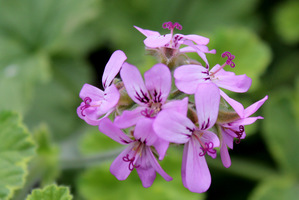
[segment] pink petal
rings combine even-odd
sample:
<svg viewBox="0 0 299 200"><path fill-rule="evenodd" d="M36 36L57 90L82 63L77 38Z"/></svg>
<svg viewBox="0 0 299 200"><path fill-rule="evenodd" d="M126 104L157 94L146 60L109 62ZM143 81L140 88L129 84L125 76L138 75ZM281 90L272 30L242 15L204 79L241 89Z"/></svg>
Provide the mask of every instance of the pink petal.
<svg viewBox="0 0 299 200"><path fill-rule="evenodd" d="M231 106L237 113L240 117L240 118L244 118L244 108L242 104L231 98L227 95L221 90L220 89L220 94Z"/></svg>
<svg viewBox="0 0 299 200"><path fill-rule="evenodd" d="M105 89L104 94L104 100L106 101L103 101L100 107L103 111L106 110L110 110L110 108L115 107L117 104L119 100L120 96L120 94L118 90L114 84L112 84Z"/></svg>
<svg viewBox="0 0 299 200"><path fill-rule="evenodd" d="M147 158L151 164L154 169L167 181L171 181L172 179L173 178L169 176L161 167L157 161L150 148L151 147L147 147L146 150L147 154Z"/></svg>
<svg viewBox="0 0 299 200"><path fill-rule="evenodd" d="M118 102L120 95L117 89L114 85L109 86L104 92L97 88L88 84L85 84L82 89L80 93L81 98L84 100L85 98L89 98L88 103L87 105L86 102L82 102L80 106L77 109L77 113L80 118L85 120L88 124L93 125L98 125L100 119L104 114L109 115L114 109L114 108Z"/></svg>
<svg viewBox="0 0 299 200"><path fill-rule="evenodd" d="M160 63L155 65L149 70L144 73L145 84L147 89L151 94L152 98L154 102L159 102L164 103L166 100L169 94L171 87L171 73L167 66L163 64Z"/></svg>
<svg viewBox="0 0 299 200"><path fill-rule="evenodd" d="M105 118L99 122L99 131L106 135L117 142L124 145L132 142L133 141L109 120L111 119Z"/></svg>
<svg viewBox="0 0 299 200"><path fill-rule="evenodd" d="M209 38L203 37L204 36L194 35L180 35L179 33L179 35L188 40L190 40L194 42L199 45L207 45L209 42Z"/></svg>
<svg viewBox="0 0 299 200"><path fill-rule="evenodd" d="M175 70L174 72L175 84L178 89L183 92L187 94L194 94L196 90L198 85L202 83L207 82L209 78L207 69L202 66L198 65L183 65Z"/></svg>
<svg viewBox="0 0 299 200"><path fill-rule="evenodd" d="M213 148L219 147L220 146L220 142L218 136L214 133L210 131L204 130L200 139L204 144L207 143L211 143L213 144ZM206 153L212 157L212 158L216 158L217 153L212 153L208 152Z"/></svg>
<svg viewBox="0 0 299 200"><path fill-rule="evenodd" d="M131 171L129 167L129 162L126 162L122 159L128 155L130 159L131 158L134 156L134 151L132 151L132 148L135 146L134 143L132 143L122 152L121 152L113 162L110 167L110 172L119 180L124 180L130 175Z"/></svg>
<svg viewBox="0 0 299 200"><path fill-rule="evenodd" d="M195 127L191 120L186 117L186 116L182 115L177 112L165 111L161 111L154 121L154 129L157 135L161 138L165 140L170 142L182 144L187 142L190 138L190 136L192 133L192 129L196 128Z"/></svg>
<svg viewBox="0 0 299 200"><path fill-rule="evenodd" d="M205 130L211 128L215 123L217 119L218 115L220 100L220 95L219 88L213 83L203 83L198 85L198 87L195 94L195 103L198 117L199 129L201 130Z"/></svg>
<svg viewBox="0 0 299 200"><path fill-rule="evenodd" d="M211 177L209 169L204 156L198 156L201 151L199 142L196 140L192 139L187 143L185 144L183 157L182 170L182 178L184 186L192 192L201 193L202 193L208 190L210 186L211 182Z"/></svg>
<svg viewBox="0 0 299 200"><path fill-rule="evenodd" d="M167 150L169 146L169 142L163 139L159 138L158 138L153 145L158 153L159 155L159 160L163 160L167 151Z"/></svg>
<svg viewBox="0 0 299 200"><path fill-rule="evenodd" d="M185 99L179 100L172 100L163 105L162 106L162 110L166 110L179 112L181 114L185 116L187 115L188 107L188 97L183 98Z"/></svg>
<svg viewBox="0 0 299 200"><path fill-rule="evenodd" d="M243 119L239 119L229 124L233 125L231 126L247 125L253 124L256 120L261 119L263 119L263 117L259 116L257 117L248 117Z"/></svg>
<svg viewBox="0 0 299 200"><path fill-rule="evenodd" d="M222 69L213 76L211 76L211 80L219 87L235 92L243 93L244 92L248 91L248 90L250 87L252 82L251 78L247 77L244 73L244 75L235 75L235 73L233 72L226 71ZM211 69L210 73L214 72L215 71L221 67L221 66L217 64L214 68Z"/></svg>
<svg viewBox="0 0 299 200"><path fill-rule="evenodd" d="M104 92L96 87L89 84L84 84L79 94L80 97L83 101L84 99L84 98L88 97L94 100L95 101L103 100L104 98Z"/></svg>
<svg viewBox="0 0 299 200"><path fill-rule="evenodd" d="M151 48L156 48L163 47L171 41L172 37L172 35L171 34L167 34L165 35L158 36L156 35L148 36L144 41L144 45L145 43L146 47Z"/></svg>
<svg viewBox="0 0 299 200"><path fill-rule="evenodd" d="M221 147L220 148L220 154L222 162L224 167L229 168L231 165L231 160L229 154L228 149L225 143L222 143Z"/></svg>
<svg viewBox="0 0 299 200"><path fill-rule="evenodd" d="M268 96L265 96L264 98L253 104L245 109L244 113L244 117L248 117L257 111L264 103L268 98Z"/></svg>
<svg viewBox="0 0 299 200"><path fill-rule="evenodd" d="M108 62L105 67L105 69L103 73L102 80L103 87L105 88L109 86L115 77L119 72L124 62L127 58L124 52L120 50L116 50L111 56Z"/></svg>
<svg viewBox="0 0 299 200"><path fill-rule="evenodd" d="M187 46L180 49L180 52L184 53L191 52L196 52L198 50L204 53L208 53L215 54L216 52L216 50L215 49L209 50L207 46L203 45L194 45L193 47ZM196 48L196 49L194 48L195 46Z"/></svg>
<svg viewBox="0 0 299 200"><path fill-rule="evenodd" d="M144 117L137 122L134 133L134 137L138 140L142 141L140 142L145 142L146 145L149 146L153 145L158 138L158 137L155 132L153 128L153 125L154 119Z"/></svg>
<svg viewBox="0 0 299 200"><path fill-rule="evenodd" d="M126 63L124 63L120 73L122 79L128 94L132 99L135 102L140 105L147 105L150 99L149 100L150 97L147 90L145 86L141 75L138 69L134 66L130 64Z"/></svg>
<svg viewBox="0 0 299 200"><path fill-rule="evenodd" d="M147 188L151 186L153 183L156 177L156 172L154 168L152 166L146 167L142 166L145 164L137 164L141 166L137 168L136 169L136 170L139 176L142 183L143 187ZM143 155L144 156L141 156L139 160L142 160L141 163L145 162L144 160L149 158L147 158Z"/></svg>
<svg viewBox="0 0 299 200"><path fill-rule="evenodd" d="M136 26L133 27L135 28L140 32L147 37L152 36L160 36L160 33L158 32L145 29L140 28Z"/></svg>
<svg viewBox="0 0 299 200"><path fill-rule="evenodd" d="M222 128L222 142L226 144L230 149L233 149L233 143L235 135L234 133L233 137L230 133L225 132L227 131Z"/></svg>
<svg viewBox="0 0 299 200"><path fill-rule="evenodd" d="M186 40L183 44L188 45L190 48L191 46L203 60L207 65L209 65L208 62L208 61L204 52L203 52L194 45L195 44L191 41Z"/></svg>
<svg viewBox="0 0 299 200"><path fill-rule="evenodd" d="M139 119L145 118L141 113L142 109L143 110L147 108L141 106L136 108L135 109L130 111L128 110L123 111L122 115L116 117L114 121L114 123L117 127L122 128L128 128L134 125L136 125Z"/></svg>

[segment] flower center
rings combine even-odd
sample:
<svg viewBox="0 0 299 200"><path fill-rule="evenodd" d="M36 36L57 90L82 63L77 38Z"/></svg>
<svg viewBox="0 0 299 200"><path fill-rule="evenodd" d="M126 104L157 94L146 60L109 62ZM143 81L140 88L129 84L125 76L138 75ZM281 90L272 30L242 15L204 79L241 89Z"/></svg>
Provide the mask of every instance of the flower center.
<svg viewBox="0 0 299 200"><path fill-rule="evenodd" d="M89 104L93 101L92 100L90 97L85 97L83 101L85 103L83 104L85 105L81 106L80 110L81 108L81 115L85 117L86 115L84 113L85 109L89 108L90 107L100 107L102 103L101 101L98 101L98 104L93 105Z"/></svg>
<svg viewBox="0 0 299 200"><path fill-rule="evenodd" d="M136 146L132 149L134 152L133 157L132 155L131 159L128 153L127 155L123 157L123 161L129 163L128 167L131 172L134 168L137 168L141 166L135 164L137 160L135 159L137 159L136 155L139 156L137 155L138 153L140 157L141 155L141 153L144 146L145 142L141 142L140 140L136 141Z"/></svg>
<svg viewBox="0 0 299 200"><path fill-rule="evenodd" d="M155 118L158 113L162 110L161 108L162 104L158 102L151 102L149 105L149 107L144 109L144 110L141 111L141 114L146 117L149 118Z"/></svg>
<svg viewBox="0 0 299 200"><path fill-rule="evenodd" d="M213 142L203 142L201 139L201 138L204 133L198 130L194 130L193 133L194 138L199 142L201 146L200 149L203 151L199 153L199 156L203 156L207 154L209 152L211 154L216 154L216 149L215 151Z"/></svg>
<svg viewBox="0 0 299 200"><path fill-rule="evenodd" d="M177 36L173 37L173 32L175 28L179 30L182 30L182 26L177 22L173 23L169 21L170 22L168 22L163 23L162 27L165 29L169 29L171 31L170 35L171 33L171 39L169 45L168 44L164 46L171 48L178 48L178 40L179 42L182 38L183 37L176 35Z"/></svg>
<svg viewBox="0 0 299 200"><path fill-rule="evenodd" d="M233 55L232 56L230 52L225 52L220 56L225 57L227 57L227 59L225 63L218 69L214 72L210 73L210 76L213 76L227 65L228 65L232 68L236 67L235 66L235 64L232 60L236 57Z"/></svg>

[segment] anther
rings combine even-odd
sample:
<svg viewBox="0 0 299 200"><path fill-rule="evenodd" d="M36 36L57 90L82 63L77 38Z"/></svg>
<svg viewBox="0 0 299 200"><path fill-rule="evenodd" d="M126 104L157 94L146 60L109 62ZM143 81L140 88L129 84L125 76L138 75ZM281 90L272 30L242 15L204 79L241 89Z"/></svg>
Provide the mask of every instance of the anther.
<svg viewBox="0 0 299 200"><path fill-rule="evenodd" d="M232 56L230 52L225 52L221 55L223 58L226 57L228 58L226 62L226 65L230 65L230 67L234 68L235 67L235 63L231 61L236 57L233 55Z"/></svg>
<svg viewBox="0 0 299 200"><path fill-rule="evenodd" d="M170 22L167 22L163 23L162 27L165 29L167 29L172 30L176 28L176 29L181 30L182 30L182 26L177 22L176 21L173 25L173 23L169 21Z"/></svg>
<svg viewBox="0 0 299 200"><path fill-rule="evenodd" d="M205 147L200 147L201 150L202 148L202 152L198 154L200 155L198 156L203 156L208 152L212 154L215 154L216 152L216 150L212 148L214 148L214 147L212 142L207 143L207 141L204 146Z"/></svg>
<svg viewBox="0 0 299 200"><path fill-rule="evenodd" d="M81 110L81 115L83 116L87 116L82 112L89 107L90 107L90 102L91 104L92 100L90 97L85 97L83 101L84 103L84 105L80 108Z"/></svg>
<svg viewBox="0 0 299 200"><path fill-rule="evenodd" d="M239 131L235 131L236 136L237 134L237 139L239 139L234 142L237 144L239 144L241 140L242 134L243 136L244 130L245 130L243 125L240 125L239 127Z"/></svg>
<svg viewBox="0 0 299 200"><path fill-rule="evenodd" d="M127 155L123 157L123 161L128 162L129 162L129 166L128 167L131 172L134 168L137 168L141 165L134 165L133 163L135 159L135 157L132 157L130 160L129 155L128 153Z"/></svg>

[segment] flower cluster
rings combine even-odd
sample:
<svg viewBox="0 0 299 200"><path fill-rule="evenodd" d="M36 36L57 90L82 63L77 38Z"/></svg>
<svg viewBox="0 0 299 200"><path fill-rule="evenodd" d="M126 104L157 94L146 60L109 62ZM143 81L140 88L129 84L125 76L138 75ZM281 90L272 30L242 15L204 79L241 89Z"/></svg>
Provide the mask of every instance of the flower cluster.
<svg viewBox="0 0 299 200"><path fill-rule="evenodd" d="M162 35L155 31L147 30L134 26L137 30L147 37L144 42L147 51L158 58L158 63L144 73L143 78L137 67L125 62L127 58L124 52L118 50L113 53L104 70L102 81L104 91L88 84L84 85L80 93L80 97L83 101L77 110L78 116L91 125L98 126L101 132L126 147L111 165L110 172L119 180L125 180L135 168L144 187L150 187L158 173L167 181L173 180L160 166L157 159L162 160L171 144L179 144L184 145L181 174L183 185L191 191L199 193L204 192L210 187L211 177L205 157L210 156L215 159L219 148L222 162L225 167L229 167L231 163L228 148L232 149L234 138L237 144L245 137L245 126L253 123L262 117L250 117L267 100L267 96L245 109L242 104L229 97L221 88L235 92L242 93L246 92L251 86L251 79L245 75L235 75L235 73L223 70L225 66L236 67L233 61L235 57L228 52L224 52L221 56L227 59L222 66L218 64L210 69L205 53L215 54L216 50L209 50L207 46L209 39L198 35L190 35L174 34L175 29L182 30L180 23L165 22L162 27L170 30L170 34ZM191 59L187 56L188 52L196 52L204 64ZM115 78L119 72L121 80Z"/></svg>

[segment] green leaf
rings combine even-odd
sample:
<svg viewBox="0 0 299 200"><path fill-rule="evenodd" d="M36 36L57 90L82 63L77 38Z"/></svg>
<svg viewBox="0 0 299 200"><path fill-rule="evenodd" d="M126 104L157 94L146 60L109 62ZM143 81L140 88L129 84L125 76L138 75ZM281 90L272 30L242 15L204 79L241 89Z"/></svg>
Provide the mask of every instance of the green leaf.
<svg viewBox="0 0 299 200"><path fill-rule="evenodd" d="M258 186L253 192L249 199L252 200L280 200L284 199L293 200L297 199L299 195L299 183L297 179L297 182L294 178L288 177L273 177L270 179L268 179L264 181L260 184Z"/></svg>
<svg viewBox="0 0 299 200"><path fill-rule="evenodd" d="M47 127L44 123L34 132L34 135L33 135L37 145L37 155L33 161L33 170L31 169L30 173L35 174L37 174L37 171L41 171L41 185L46 185L53 182L57 177L59 175L58 162L58 153L59 151L57 146L53 144L51 140L51 136Z"/></svg>
<svg viewBox="0 0 299 200"><path fill-rule="evenodd" d="M245 74L252 79L252 85L249 91L253 91L257 89L260 83L260 78L270 63L272 56L271 51L268 45L264 42L253 32L246 28L238 27L229 27L225 28L221 28L210 34L210 44L208 45L210 49L216 49L217 53L214 55L208 55L209 63L212 68L216 63L221 65L227 60L220 55L226 51L230 51L229 52L236 57L233 61L235 64L235 68L231 68L227 65L224 70L233 71L238 75Z"/></svg>
<svg viewBox="0 0 299 200"><path fill-rule="evenodd" d="M76 131L81 124L84 122L77 116L76 109L80 104L81 99L79 97L79 93L84 83L88 83L92 84L89 77L91 72L89 67L85 62L80 59L70 58L57 58L53 60L53 79L47 83L36 86L36 94L30 107L25 116L25 120L29 127L33 128L37 126L41 123L47 123L49 130L53 136L54 141L65 137Z"/></svg>
<svg viewBox="0 0 299 200"><path fill-rule="evenodd" d="M45 82L49 80L50 76L49 61L48 57L44 54L40 53L41 54L36 54L29 57L22 58L20 59L15 57L15 61L6 66L1 65L1 59L0 62L0 89L1 93L0 100L0 109L8 109L13 110L24 113L28 108L28 106L32 100L33 90L36 83Z"/></svg>
<svg viewBox="0 0 299 200"><path fill-rule="evenodd" d="M294 98L295 98L291 90L286 88L282 88L274 93L269 95L269 100L265 104L265 108L263 132L265 141L273 157L285 173L296 175L299 177L299 159L298 154L296 149L299 145L299 131L297 123L298 121L294 112L296 110L293 103Z"/></svg>
<svg viewBox="0 0 299 200"><path fill-rule="evenodd" d="M0 141L2 141L0 148L0 200L6 200L11 198L15 190L21 188L25 182L25 178L27 174L27 164L30 159L34 154L34 144L30 135L26 129L25 129L20 121L20 117L16 114L11 112L6 111L0 113Z"/></svg>
<svg viewBox="0 0 299 200"><path fill-rule="evenodd" d="M32 193L31 194L27 196L26 200L72 200L73 198L71 194L70 196L70 192L68 187L54 185L50 185L42 189L34 189Z"/></svg>
<svg viewBox="0 0 299 200"><path fill-rule="evenodd" d="M291 44L295 43L299 41L299 28L298 24L299 18L299 11L298 13L299 7L299 2L297 1L285 1L280 4L277 7L274 13L273 20L274 24L274 28L276 28L277 33L281 36L282 40L289 44Z"/></svg>
<svg viewBox="0 0 299 200"><path fill-rule="evenodd" d="M149 200L153 199L162 200L171 200L192 199L197 200L206 198L204 194L191 193L189 190L184 187L181 181L181 171L180 173L181 165L182 151L177 151L173 149L169 149L167 158L162 162L162 166L167 173L175 179L167 183L158 173L152 186L148 188L143 188L143 187L135 169L125 181L118 181L109 171L109 166L111 162L105 164L101 166L89 169L79 176L77 183L79 194L83 199L92 200L103 200L101 199L109 200L120 199L125 200L138 199Z"/></svg>

